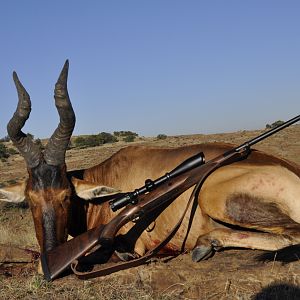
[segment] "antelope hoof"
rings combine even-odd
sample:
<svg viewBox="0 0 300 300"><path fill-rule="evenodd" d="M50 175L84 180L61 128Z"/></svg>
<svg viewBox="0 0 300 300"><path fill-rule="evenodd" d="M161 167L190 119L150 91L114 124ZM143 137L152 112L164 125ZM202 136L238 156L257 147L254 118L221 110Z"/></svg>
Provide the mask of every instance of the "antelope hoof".
<svg viewBox="0 0 300 300"><path fill-rule="evenodd" d="M192 252L192 259L194 262L198 262L205 259L209 258L213 254L213 250L212 246L208 246L200 245L195 247Z"/></svg>

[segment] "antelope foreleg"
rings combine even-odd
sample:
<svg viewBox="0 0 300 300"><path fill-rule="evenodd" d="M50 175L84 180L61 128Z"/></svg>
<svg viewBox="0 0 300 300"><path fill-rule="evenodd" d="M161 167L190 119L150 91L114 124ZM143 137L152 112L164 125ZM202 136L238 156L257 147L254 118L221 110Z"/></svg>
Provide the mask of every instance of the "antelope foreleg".
<svg viewBox="0 0 300 300"><path fill-rule="evenodd" d="M285 247L299 243L299 239L286 235L281 234L267 233L258 232L242 231L223 228L219 228L212 231L198 238L196 245L192 253L192 257L193 261L197 262L204 259L208 258L213 252L213 251L228 247L236 247L254 249L266 250L273 251L281 249Z"/></svg>

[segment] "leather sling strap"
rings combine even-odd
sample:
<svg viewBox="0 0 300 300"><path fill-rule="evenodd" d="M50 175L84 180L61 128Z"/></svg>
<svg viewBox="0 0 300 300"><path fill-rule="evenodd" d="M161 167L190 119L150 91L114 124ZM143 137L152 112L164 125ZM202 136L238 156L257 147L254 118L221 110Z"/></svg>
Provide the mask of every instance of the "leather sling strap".
<svg viewBox="0 0 300 300"><path fill-rule="evenodd" d="M124 262L113 263L113 265L105 266L105 265L101 268L94 271L83 272L78 269L79 265L79 261L75 260L71 265L71 269L78 278L83 280L103 276L108 275L112 273L141 265L147 262L153 257L158 254L158 253L174 236L180 227L187 212L192 202L194 203L193 208L197 203L197 196L202 185L205 180L200 180L195 187L188 201L185 209L182 215L177 224L176 224L168 235L163 241L151 250L147 251L145 255L139 258ZM186 239L190 229L192 220L189 221L190 225L186 234L186 238L183 240L185 244ZM182 248L181 249L181 253L184 249L184 245L184 243Z"/></svg>

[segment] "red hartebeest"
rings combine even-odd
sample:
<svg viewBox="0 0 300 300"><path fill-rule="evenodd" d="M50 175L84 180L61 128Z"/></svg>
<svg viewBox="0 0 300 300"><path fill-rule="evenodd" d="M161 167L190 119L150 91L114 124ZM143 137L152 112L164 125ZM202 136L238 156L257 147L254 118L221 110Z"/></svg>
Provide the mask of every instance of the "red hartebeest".
<svg viewBox="0 0 300 300"><path fill-rule="evenodd" d="M93 200L114 194L120 191L130 191L137 187L142 186L146 178L158 178L193 154L203 151L207 161L230 149L232 145L217 143L205 144L169 149L137 147L128 147L121 150L102 163L86 170L67 172L65 162L65 154L75 123L75 117L68 94L67 87L68 61L66 63L55 86L55 102L60 118L59 124L43 152L21 130L30 113L31 105L29 96L14 72L14 77L19 99L17 109L7 127L9 136L26 161L29 176L27 182L0 189L1 201L20 202L26 198L29 202L33 217L37 239L42 252L66 241L68 235L77 235L100 224L106 224L114 215L107 202ZM300 167L293 163L259 151L253 151L246 160L220 168L209 176L200 192L198 208L185 246L187 250L193 250L192 259L198 261L209 256L214 249L230 246L257 249L274 250L300 242ZM145 230L132 248L136 255L140 255L160 242L178 220L191 192L189 189L179 197L153 222L151 230ZM180 229L165 249L177 252L180 248L186 232L189 217L186 217ZM129 229L130 224L122 229L123 234Z"/></svg>

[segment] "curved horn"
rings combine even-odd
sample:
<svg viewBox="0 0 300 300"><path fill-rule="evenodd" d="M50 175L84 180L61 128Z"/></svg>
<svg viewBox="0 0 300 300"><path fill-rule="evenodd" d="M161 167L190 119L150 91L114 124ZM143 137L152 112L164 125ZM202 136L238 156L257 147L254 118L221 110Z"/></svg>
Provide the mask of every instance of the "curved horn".
<svg viewBox="0 0 300 300"><path fill-rule="evenodd" d="M75 116L69 97L67 89L67 82L69 63L67 59L56 84L54 92L55 104L60 118L60 122L57 128L49 140L44 153L44 158L47 164L52 165L59 165L65 163L65 153L71 137L75 124Z"/></svg>
<svg viewBox="0 0 300 300"><path fill-rule="evenodd" d="M18 103L17 108L13 116L9 122L7 126L7 130L8 134L12 141L26 161L28 167L31 168L35 167L39 164L41 155L41 151L38 145L35 144L32 139L22 132L21 130L29 116L31 111L31 103L29 95L19 80L16 72L13 72L13 77L14 81L17 91L19 100Z"/></svg>

